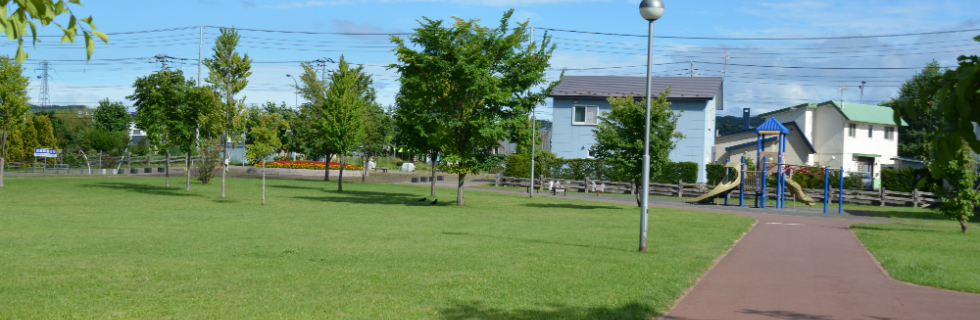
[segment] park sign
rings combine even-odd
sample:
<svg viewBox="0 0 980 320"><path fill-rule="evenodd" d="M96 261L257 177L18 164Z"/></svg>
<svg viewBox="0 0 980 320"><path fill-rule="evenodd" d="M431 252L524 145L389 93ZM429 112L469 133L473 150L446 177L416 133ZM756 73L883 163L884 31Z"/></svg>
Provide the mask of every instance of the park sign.
<svg viewBox="0 0 980 320"><path fill-rule="evenodd" d="M34 151L34 157L56 158L57 158L58 153L58 149L46 148L35 148Z"/></svg>

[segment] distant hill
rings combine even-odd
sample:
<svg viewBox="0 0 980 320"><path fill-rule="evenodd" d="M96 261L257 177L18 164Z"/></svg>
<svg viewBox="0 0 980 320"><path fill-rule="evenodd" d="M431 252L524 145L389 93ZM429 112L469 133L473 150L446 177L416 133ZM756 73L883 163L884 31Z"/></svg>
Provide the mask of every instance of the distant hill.
<svg viewBox="0 0 980 320"><path fill-rule="evenodd" d="M71 111L78 110L80 109L87 110L87 107L82 105L58 105L44 106L30 105L30 112L34 113L50 111L64 111L62 110Z"/></svg>
<svg viewBox="0 0 980 320"><path fill-rule="evenodd" d="M717 134L721 135L729 133L741 131L742 130L742 117L732 116L717 116L715 123L715 129ZM762 124L765 120L764 118L753 116L750 119L750 124L753 128Z"/></svg>

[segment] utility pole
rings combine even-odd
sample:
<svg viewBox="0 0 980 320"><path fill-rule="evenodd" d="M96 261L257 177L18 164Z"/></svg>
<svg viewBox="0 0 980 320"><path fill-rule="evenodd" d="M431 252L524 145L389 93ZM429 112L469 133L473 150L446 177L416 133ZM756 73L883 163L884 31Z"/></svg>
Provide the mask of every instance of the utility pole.
<svg viewBox="0 0 980 320"><path fill-rule="evenodd" d="M46 60L41 62L39 67L34 70L40 71L41 75L36 78L41 79L41 86L39 94L39 102L41 106L47 106L50 104L49 89L48 80L49 82L49 77L50 63Z"/></svg>
<svg viewBox="0 0 980 320"><path fill-rule="evenodd" d="M694 72L693 72L694 70L693 61L690 61L690 67L689 71L690 73L690 77L694 77Z"/></svg>
<svg viewBox="0 0 980 320"><path fill-rule="evenodd" d="M727 73L727 65L730 57L730 53L728 49L726 49L725 52L725 60L723 69L722 74L723 72L723 81Z"/></svg>
<svg viewBox="0 0 980 320"><path fill-rule="evenodd" d="M862 81L861 83L862 83L859 87L861 92L860 101L861 104L863 104L863 94L866 83L866 81Z"/></svg>
<svg viewBox="0 0 980 320"><path fill-rule="evenodd" d="M844 91L848 90L846 86L842 81L839 88L840 92L840 96L841 106L843 108L844 101L843 97L844 95Z"/></svg>
<svg viewBox="0 0 980 320"><path fill-rule="evenodd" d="M530 186L529 190L531 199L533 198L535 170L535 149L536 145L535 140L536 136L535 131L535 126L536 118L534 112L535 106L531 106L531 113L531 144L531 169ZM533 36L534 29L533 26L530 30L530 45L533 45L534 41ZM530 94L530 88L529 90L529 96Z"/></svg>

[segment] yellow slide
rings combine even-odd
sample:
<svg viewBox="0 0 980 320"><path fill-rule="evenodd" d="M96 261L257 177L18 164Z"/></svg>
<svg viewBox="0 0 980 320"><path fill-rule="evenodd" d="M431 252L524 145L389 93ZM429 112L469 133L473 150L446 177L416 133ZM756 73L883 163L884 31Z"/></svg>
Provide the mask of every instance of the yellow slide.
<svg viewBox="0 0 980 320"><path fill-rule="evenodd" d="M815 202L812 198L806 195L802 190L801 186L787 176L785 176L786 187L792 192L796 200L804 203L809 206L814 206Z"/></svg>
<svg viewBox="0 0 980 320"><path fill-rule="evenodd" d="M730 179L730 182L726 183L721 183L708 193L699 197L693 199L687 200L687 203L709 203L713 202L714 198L718 197L729 191L739 188L741 178L740 163L730 162L726 164L726 168L734 168L735 176Z"/></svg>

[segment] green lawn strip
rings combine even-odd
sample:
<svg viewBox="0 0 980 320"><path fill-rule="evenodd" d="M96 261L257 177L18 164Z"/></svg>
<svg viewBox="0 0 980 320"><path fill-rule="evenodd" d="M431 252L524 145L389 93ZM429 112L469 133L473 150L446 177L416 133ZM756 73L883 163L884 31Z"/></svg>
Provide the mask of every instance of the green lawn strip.
<svg viewBox="0 0 980 320"><path fill-rule="evenodd" d="M889 225L876 224L872 225L855 225L851 227L860 240L876 257L894 279L927 286L974 293L980 293L980 236L975 229L966 234L962 234L957 226L950 227L906 225L895 224Z"/></svg>
<svg viewBox="0 0 980 320"><path fill-rule="evenodd" d="M317 181L268 180L268 205L260 206L260 179L228 179L228 198L219 198L219 181L206 185L195 182L186 194L180 181L172 181L174 188L164 189L162 178L76 179L10 179L0 195L0 318L310 318L355 319L402 318L465 319L644 319L664 313L752 223L751 218L681 210L651 209L649 252L636 253L639 219L634 206L484 192L467 192L467 207L454 207L455 191L439 188L440 204L416 201L429 193L426 186L345 183L345 193L336 193L336 184Z"/></svg>

